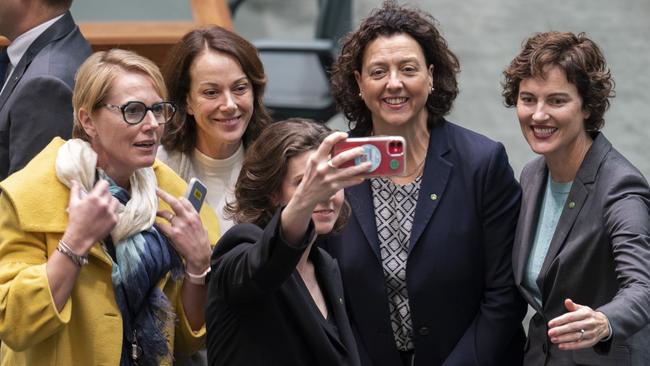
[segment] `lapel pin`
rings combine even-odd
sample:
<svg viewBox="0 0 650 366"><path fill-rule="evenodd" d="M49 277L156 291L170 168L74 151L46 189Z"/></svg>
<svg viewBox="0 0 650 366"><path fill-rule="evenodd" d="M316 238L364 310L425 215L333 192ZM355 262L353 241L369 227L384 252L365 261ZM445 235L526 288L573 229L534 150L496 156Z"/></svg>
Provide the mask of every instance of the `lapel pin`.
<svg viewBox="0 0 650 366"><path fill-rule="evenodd" d="M438 199L438 198L437 194L431 194L430 197L431 200L434 201Z"/></svg>
<svg viewBox="0 0 650 366"><path fill-rule="evenodd" d="M572 202L569 202L568 206L571 210L572 209L576 206L575 202L571 201Z"/></svg>

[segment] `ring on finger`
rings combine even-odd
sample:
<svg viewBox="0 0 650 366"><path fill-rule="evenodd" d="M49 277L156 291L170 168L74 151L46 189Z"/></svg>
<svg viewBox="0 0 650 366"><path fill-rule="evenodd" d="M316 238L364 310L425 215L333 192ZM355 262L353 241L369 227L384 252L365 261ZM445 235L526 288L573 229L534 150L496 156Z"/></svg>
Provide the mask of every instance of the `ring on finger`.
<svg viewBox="0 0 650 366"><path fill-rule="evenodd" d="M329 159L327 162L327 164L330 168L337 169L333 164L332 161L332 159Z"/></svg>
<svg viewBox="0 0 650 366"><path fill-rule="evenodd" d="M167 221L171 223L172 224L174 223L172 222L173 220L176 216L175 214L171 213L170 212L169 218L168 216Z"/></svg>
<svg viewBox="0 0 650 366"><path fill-rule="evenodd" d="M579 337L577 341L580 342L584 337L585 331L584 329L580 329L579 332Z"/></svg>

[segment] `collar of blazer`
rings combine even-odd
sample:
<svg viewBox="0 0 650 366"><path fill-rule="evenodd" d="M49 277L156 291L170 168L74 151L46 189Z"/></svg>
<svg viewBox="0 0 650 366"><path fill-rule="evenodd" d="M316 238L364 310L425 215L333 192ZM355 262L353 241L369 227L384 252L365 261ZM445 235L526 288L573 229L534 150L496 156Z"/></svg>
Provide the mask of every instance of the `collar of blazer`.
<svg viewBox="0 0 650 366"><path fill-rule="evenodd" d="M25 54L24 58L31 60L48 44L64 37L75 29L76 25L71 14L68 10L62 18L57 21L44 31L30 46Z"/></svg>
<svg viewBox="0 0 650 366"><path fill-rule="evenodd" d="M414 216L414 222L411 233L409 253L412 251L430 220L439 202L437 198L443 193L447 184L453 165L445 156L451 149L448 133L450 122L443 119L430 131L430 137L423 169L422 179ZM346 197L352 208L353 213L378 260L381 260L378 237L377 235L372 194L370 182L367 180L360 184L346 189Z"/></svg>
<svg viewBox="0 0 650 366"><path fill-rule="evenodd" d="M71 12L67 11L64 16L49 27L31 44L12 72L11 78L0 95L0 108L2 108L8 99L9 96L25 72L28 67L39 52L47 45L64 37L76 28Z"/></svg>
<svg viewBox="0 0 650 366"><path fill-rule="evenodd" d="M592 145L588 151L576 175L576 180L578 180L584 184L589 184L595 182L600 166L612 147L611 143L607 139L601 132L597 132L594 138Z"/></svg>
<svg viewBox="0 0 650 366"><path fill-rule="evenodd" d="M582 162L574 180L567 200L567 204L563 210L554 233L546 256L536 282L544 295L544 280L551 265L563 246L589 194L588 186L595 181L600 167L607 154L612 148L610 143L602 133L597 133L593 143ZM524 186L525 201L522 205L521 216L517 226L521 225L522 229L518 231L516 241L522 243L515 255L515 279L517 284L521 286L532 246L533 237L539 217L539 211L545 187L548 171L543 158L538 158L529 165L522 173L521 181Z"/></svg>

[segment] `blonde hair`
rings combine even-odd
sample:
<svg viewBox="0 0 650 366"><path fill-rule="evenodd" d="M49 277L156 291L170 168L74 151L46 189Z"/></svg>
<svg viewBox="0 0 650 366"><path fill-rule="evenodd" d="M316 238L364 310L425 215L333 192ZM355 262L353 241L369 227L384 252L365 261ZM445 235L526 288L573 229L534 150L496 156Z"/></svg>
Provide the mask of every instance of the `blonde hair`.
<svg viewBox="0 0 650 366"><path fill-rule="evenodd" d="M112 50L95 52L80 66L75 78L75 86L72 99L74 114L72 137L90 141L90 137L86 133L78 117L79 110L84 107L90 114L97 109L99 104L107 96L114 81L121 72L135 72L143 74L151 78L156 92L165 100L167 99L167 92L163 78L159 69L152 61L131 51L119 49L110 49Z"/></svg>

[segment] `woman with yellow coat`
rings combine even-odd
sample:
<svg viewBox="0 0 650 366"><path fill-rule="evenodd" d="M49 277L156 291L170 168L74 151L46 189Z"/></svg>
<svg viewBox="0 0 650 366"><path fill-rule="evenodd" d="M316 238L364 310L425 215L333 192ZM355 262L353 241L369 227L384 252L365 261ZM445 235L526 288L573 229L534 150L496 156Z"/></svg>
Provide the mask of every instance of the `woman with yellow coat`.
<svg viewBox="0 0 650 366"><path fill-rule="evenodd" d="M194 352L199 346L205 334L203 310L206 294L204 279L208 269L211 246L218 238L218 224L212 210L206 207L198 214L185 198L176 199L185 191L185 182L164 165L154 161L163 127L175 113L174 105L165 101L166 91L158 68L148 60L128 51L113 50L94 54L80 67L73 96L74 115L73 140L55 139L23 169L0 183L0 337L3 343L0 352L0 365L169 365L174 351Z"/></svg>

